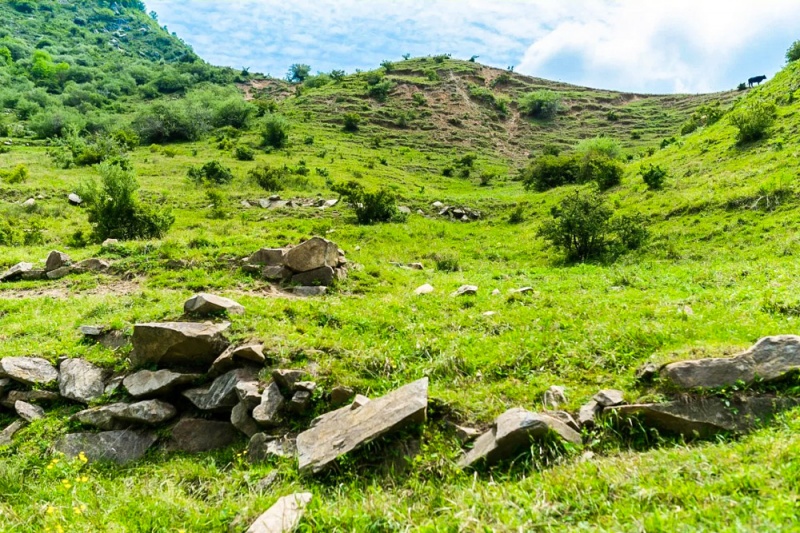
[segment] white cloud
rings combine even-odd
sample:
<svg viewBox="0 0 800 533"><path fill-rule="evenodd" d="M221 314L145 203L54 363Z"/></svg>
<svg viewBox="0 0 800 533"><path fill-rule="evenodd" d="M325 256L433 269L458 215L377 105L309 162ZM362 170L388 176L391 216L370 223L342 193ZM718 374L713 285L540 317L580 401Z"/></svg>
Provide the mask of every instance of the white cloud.
<svg viewBox="0 0 800 533"><path fill-rule="evenodd" d="M739 78L754 74L771 74L780 66L784 50L794 38L792 23L800 18L800 4L797 0L727 1L699 0L462 0L285 0L149 0L146 5L159 13L161 21L195 47L199 54L213 63L243 66L281 76L292 62L310 63L317 70L373 68L383 59L396 59L404 53L425 55L448 52L459 58L478 54L483 62L501 67L516 64L519 72L586 85L638 91L699 91L729 88Z"/></svg>

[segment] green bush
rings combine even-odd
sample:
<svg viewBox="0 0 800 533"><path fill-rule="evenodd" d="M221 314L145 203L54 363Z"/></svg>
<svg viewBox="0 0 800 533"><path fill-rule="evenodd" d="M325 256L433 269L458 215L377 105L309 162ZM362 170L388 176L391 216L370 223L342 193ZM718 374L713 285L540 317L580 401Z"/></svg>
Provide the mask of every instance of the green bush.
<svg viewBox="0 0 800 533"><path fill-rule="evenodd" d="M269 115L262 123L260 133L262 140L262 145L278 149L288 145L288 133L290 126L287 119L280 115Z"/></svg>
<svg viewBox="0 0 800 533"><path fill-rule="evenodd" d="M309 65L303 64L294 64L290 66L289 71L287 75L287 79L291 82L298 83L302 83L310 76L311 68Z"/></svg>
<svg viewBox="0 0 800 533"><path fill-rule="evenodd" d="M668 175L667 171L661 167L657 165L650 164L649 166L640 170L639 174L649 189L654 190L661 189Z"/></svg>
<svg viewBox="0 0 800 533"><path fill-rule="evenodd" d="M592 182L596 182L600 189L604 190L619 184L624 173L624 168L619 161L612 159L601 153L589 153L584 154L572 153L557 155L543 155L532 162L522 173L522 181L527 189L542 192L559 186Z"/></svg>
<svg viewBox="0 0 800 533"><path fill-rule="evenodd" d="M240 97L233 97L218 103L214 108L212 120L213 126L218 128L229 126L237 129L241 129L245 127L250 116L254 113L255 108Z"/></svg>
<svg viewBox="0 0 800 533"><path fill-rule="evenodd" d="M335 185L330 188L339 195L350 205L354 208L358 224L372 224L380 222L401 221L405 218L397 209L395 196L383 188L376 192L367 192L358 182L350 181L344 184Z"/></svg>
<svg viewBox="0 0 800 533"><path fill-rule="evenodd" d="M229 183L233 180L233 175L230 169L222 165L219 161L213 160L205 164L201 167L191 167L187 173L189 180L199 184L205 183L208 184L223 185Z"/></svg>
<svg viewBox="0 0 800 533"><path fill-rule="evenodd" d="M10 184L19 184L25 182L29 177L29 172L27 167L23 164L19 164L10 170L0 170L0 179Z"/></svg>
<svg viewBox="0 0 800 533"><path fill-rule="evenodd" d="M234 155L237 160L242 161L253 161L255 158L255 151L248 146L244 145L238 145L234 150Z"/></svg>
<svg viewBox="0 0 800 533"><path fill-rule="evenodd" d="M209 188L206 192L206 198L210 205L210 212L208 216L210 218L219 220L228 218L228 212L225 205L228 203L228 199L224 192L216 188Z"/></svg>
<svg viewBox="0 0 800 533"><path fill-rule="evenodd" d="M262 165L249 171L248 178L254 181L261 188L269 192L276 192L284 189L287 184L289 172L285 167L274 167L267 165Z"/></svg>
<svg viewBox="0 0 800 533"><path fill-rule="evenodd" d="M84 118L78 113L74 111L65 109L47 109L38 113L30 119L28 126L35 134L37 138L43 139L61 137L65 136L70 129L74 129L79 131L84 129L86 122Z"/></svg>
<svg viewBox="0 0 800 533"><path fill-rule="evenodd" d="M612 160L621 159L622 155L622 148L619 142L615 139L610 137L599 136L593 138L585 139L579 142L575 149L577 153L584 157L590 157L601 156Z"/></svg>
<svg viewBox="0 0 800 533"><path fill-rule="evenodd" d="M109 160L126 160L128 149L115 135L96 134L83 137L74 129L69 129L61 139L57 139L56 147L48 152L55 164L61 168L69 168L73 166L88 166Z"/></svg>
<svg viewBox="0 0 800 533"><path fill-rule="evenodd" d="M620 184L624 171L624 167L619 161L600 155L593 155L582 158L581 175L581 182L586 183L592 181L596 183L601 190L605 190Z"/></svg>
<svg viewBox="0 0 800 533"><path fill-rule="evenodd" d="M368 95L373 98L380 102L385 102L388 98L389 94L394 87L394 84L389 80L384 80L376 84L370 86L368 90Z"/></svg>
<svg viewBox="0 0 800 533"><path fill-rule="evenodd" d="M786 53L786 58L787 62L792 62L797 61L800 57L800 40L797 40L790 46Z"/></svg>
<svg viewBox="0 0 800 533"><path fill-rule="evenodd" d="M358 113L350 112L345 114L343 118L344 128L346 131L353 132L357 131L361 122L361 117Z"/></svg>
<svg viewBox="0 0 800 533"><path fill-rule="evenodd" d="M759 100L754 102L748 103L734 111L730 117L731 124L739 130L737 137L738 143L743 143L752 142L763 138L767 136L767 132L774 122L777 116L777 110L775 104Z"/></svg>
<svg viewBox="0 0 800 533"><path fill-rule="evenodd" d="M100 181L90 180L83 183L79 191L88 212L88 219L93 228L92 237L97 243L109 238L125 240L130 239L139 239L162 238L174 222L174 218L168 210L142 204L138 198L137 191L139 186L133 172L120 165L107 162L99 164Z"/></svg>
<svg viewBox="0 0 800 533"><path fill-rule="evenodd" d="M544 119L551 119L555 117L561 108L561 97L556 93L546 89L542 89L522 96L518 102L520 111L525 114L535 118Z"/></svg>
<svg viewBox="0 0 800 533"><path fill-rule="evenodd" d="M194 104L185 100L177 100L165 102L157 102L140 112L133 120L132 127L144 144L163 143L179 141L195 141L203 137L211 128L212 119L210 110L199 104Z"/></svg>

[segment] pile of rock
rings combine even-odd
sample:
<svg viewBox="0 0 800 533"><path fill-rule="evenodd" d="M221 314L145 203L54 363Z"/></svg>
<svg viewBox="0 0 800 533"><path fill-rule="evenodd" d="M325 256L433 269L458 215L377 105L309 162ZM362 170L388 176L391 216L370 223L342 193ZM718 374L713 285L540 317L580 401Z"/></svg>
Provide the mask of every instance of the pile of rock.
<svg viewBox="0 0 800 533"><path fill-rule="evenodd" d="M328 286L347 277L347 260L344 253L336 244L321 237L315 237L294 247L274 248L266 248L259 250L246 259L243 267L246 271L259 274L269 281L290 284L294 293L303 296L308 296L325 294Z"/></svg>
<svg viewBox="0 0 800 533"><path fill-rule="evenodd" d="M447 217L451 219L466 222L474 221L481 219L482 215L480 211L466 207L449 206L440 202L436 202L431 206L437 210L438 216L443 217Z"/></svg>
<svg viewBox="0 0 800 533"><path fill-rule="evenodd" d="M111 264L104 260L92 258L74 264L67 254L57 251L52 251L48 256L45 262L44 268L36 268L34 264L26 262L18 263L0 275L0 282L6 282L22 280L55 280L60 279L72 273L78 273L90 271L99 272L107 271Z"/></svg>
<svg viewBox="0 0 800 533"><path fill-rule="evenodd" d="M260 199L256 201L242 200L241 205L245 208L250 208L256 205L263 209L284 209L307 208L312 208L327 209L336 206L340 200L336 199L327 200L320 198L296 198L287 200L283 200L278 194L265 199Z"/></svg>

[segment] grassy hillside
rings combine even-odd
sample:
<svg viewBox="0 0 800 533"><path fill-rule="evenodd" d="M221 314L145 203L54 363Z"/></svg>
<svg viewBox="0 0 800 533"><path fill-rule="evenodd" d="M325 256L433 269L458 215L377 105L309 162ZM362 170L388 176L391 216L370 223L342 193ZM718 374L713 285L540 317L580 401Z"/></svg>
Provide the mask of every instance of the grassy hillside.
<svg viewBox="0 0 800 533"><path fill-rule="evenodd" d="M0 252L0 266L44 259L52 248L68 252L76 260L98 256L115 262L109 275L79 274L56 281L25 281L0 285L0 356L83 357L119 372L128 369L128 348L116 351L83 342L77 327L92 322L129 332L135 322L179 319L184 300L201 289L237 299L248 312L232 319L232 341L260 340L280 366L307 368L324 390L345 384L372 398L425 375L431 378L431 420L421 429L374 443L322 478L300 478L290 459L250 465L241 454L247 440L221 452L191 456L154 450L142 461L124 468L59 463L52 468L48 448L59 435L80 427L66 419L79 408L67 403L47 408L47 417L28 426L0 454L0 531L240 531L280 496L303 488L316 494L301 531L518 531L562 529L598 531L793 531L798 499L798 411L746 438L697 443L610 426L587 436L586 455L537 453L475 475L455 468L460 447L448 420L484 427L510 406L541 410L543 392L551 385L566 386L569 410L575 410L601 388L621 387L629 400L657 399L663 392L638 385L633 372L642 363L735 353L766 334L794 333L798 310L798 148L800 65L796 61L763 86L745 93L692 96L626 95L547 82L447 58L419 58L384 66L382 70L296 84L264 79L248 83L249 105L244 124L219 126L195 106L215 90L231 100L233 77L199 87L200 80L172 95L141 92L165 72L205 63L179 61L188 51L134 8L121 12L156 36L109 52L92 42L92 14L101 4L36 3L38 17L2 2L4 39L24 42L33 48L0 70L18 94L46 94L49 102L41 112L69 107L58 88L39 86L25 62L45 28L68 30L67 18L84 17L88 24L72 39L59 30L50 50L55 63L84 47L97 64L91 84L102 83L114 57L133 58L156 77L94 108L113 119L104 131L136 130L136 117L164 103L201 115L203 126L193 140L117 149L137 175L145 205L169 207L176 221L163 238L127 241L110 250L92 240L86 209L68 206L65 196L99 174L96 165L61 164L59 143L95 142L86 126L69 138L44 138L4 99L11 143L0 157L0 171L26 166L27 180L0 182L0 216L11 228ZM601 196L618 215L642 215L651 237L645 245L624 255L571 264L537 234L561 200L590 185L569 185L541 192L524 189L518 172L554 146L568 153L580 140L602 135L619 141L624 178ZM237 260L262 247L296 243L317 234L334 240L358 267L324 299L294 299L239 269ZM262 164L285 170L283 198L337 198L331 187L354 179L372 191L384 187L413 212L405 221L359 226L350 207L263 210L256 201L274 193L260 189L247 172ZM730 117L761 100L776 104L777 119L763 140L740 144ZM550 120L520 115L520 98L542 88L559 94L562 110ZM190 168L215 160L232 170L232 182L211 188L186 179ZM286 147L261 147L261 128L274 115L283 115L291 126ZM683 136L679 131L701 105L717 101L728 112L718 120ZM468 223L439 216L434 201L481 210L481 220ZM651 191L638 174L653 164L669 173L663 188ZM480 287L474 299L451 298L449 294L465 282ZM23 32L9 26L50 17L51 23ZM343 130L347 112L362 118L355 132ZM415 296L413 290L426 282L436 287L433 295ZM235 158L236 147L254 149L254 161ZM406 270L392 264L420 261L426 270ZM272 472L278 475L270 489L259 488L259 481ZM164 64L147 61L137 52L158 53ZM526 285L535 290L519 296L509 292ZM458 162L472 152L477 157L471 166ZM0 410L0 428L13 418Z"/></svg>

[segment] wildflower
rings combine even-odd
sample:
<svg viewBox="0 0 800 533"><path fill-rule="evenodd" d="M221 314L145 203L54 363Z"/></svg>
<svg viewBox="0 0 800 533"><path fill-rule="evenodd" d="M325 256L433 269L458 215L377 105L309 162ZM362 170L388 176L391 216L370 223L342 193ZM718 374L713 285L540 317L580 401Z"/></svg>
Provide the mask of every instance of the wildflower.
<svg viewBox="0 0 800 533"><path fill-rule="evenodd" d="M76 506L74 506L73 509L74 514L78 515L82 514L82 510L80 507Z"/></svg>
<svg viewBox="0 0 800 533"><path fill-rule="evenodd" d="M78 459L85 464L86 463L88 462L88 458L87 457L83 451L81 451L78 455Z"/></svg>
<svg viewBox="0 0 800 533"><path fill-rule="evenodd" d="M52 506L48 506L46 510L46 514L50 515L54 514L55 510L56 509Z"/></svg>
<svg viewBox="0 0 800 533"><path fill-rule="evenodd" d="M89 479L88 476L83 475L80 479L81 482L86 483L90 480Z"/></svg>

